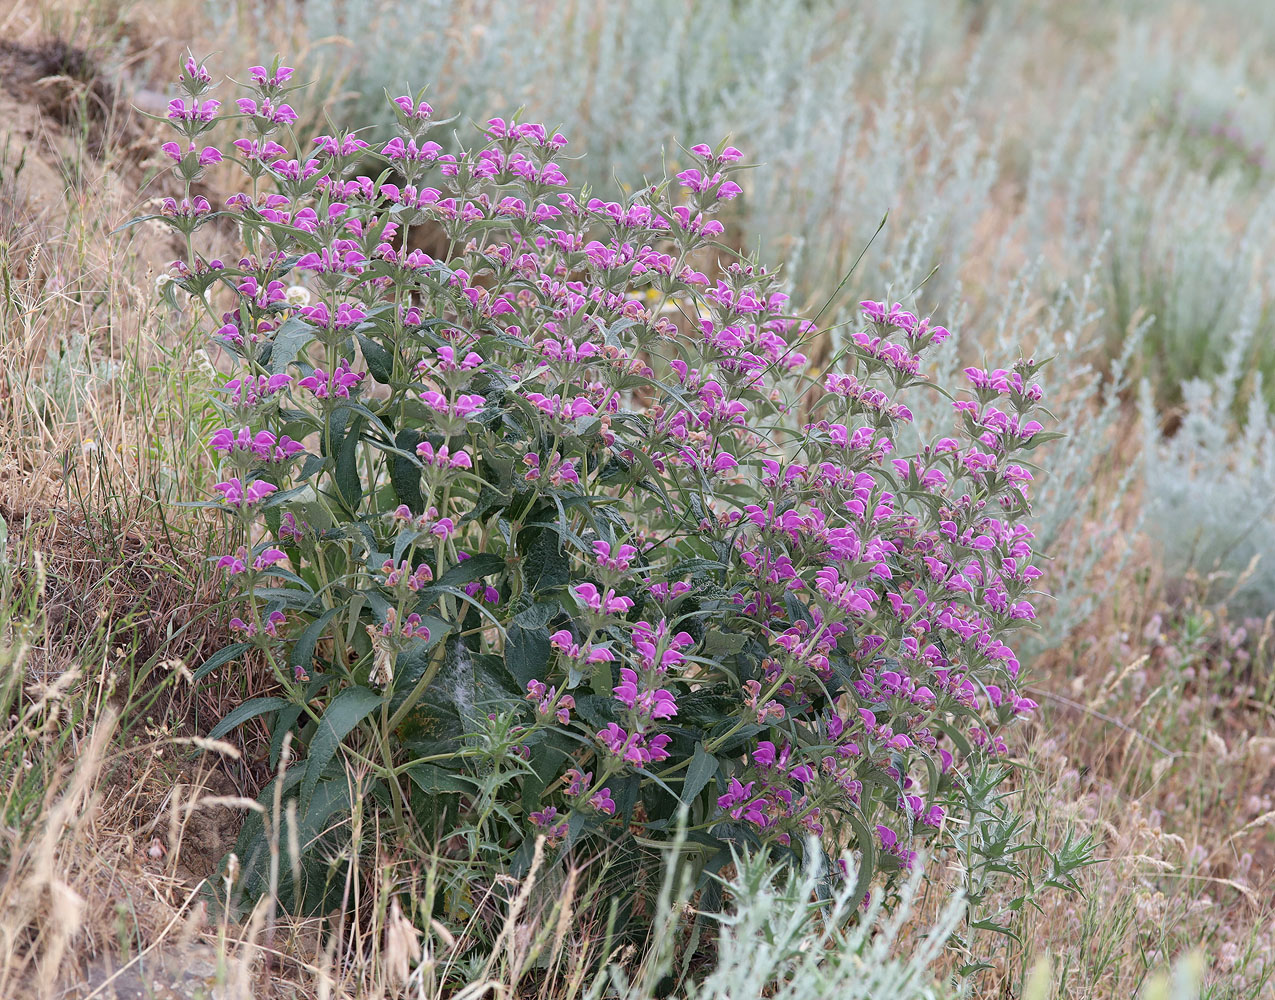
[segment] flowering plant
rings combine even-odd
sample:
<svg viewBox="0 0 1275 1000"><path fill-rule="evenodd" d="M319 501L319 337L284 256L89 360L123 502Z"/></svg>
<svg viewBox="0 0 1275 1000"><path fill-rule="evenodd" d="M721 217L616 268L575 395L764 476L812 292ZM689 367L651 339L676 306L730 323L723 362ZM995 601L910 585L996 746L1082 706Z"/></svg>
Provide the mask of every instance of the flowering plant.
<svg viewBox="0 0 1275 1000"><path fill-rule="evenodd" d="M210 440L224 472L208 505L225 512L233 539L219 563L241 608L230 623L240 640L207 660L199 677L257 650L274 673L278 693L237 706L214 734L266 715L276 756L287 731L307 750L284 789L314 837L349 801L348 780L333 765L342 747L374 778L373 796L395 819L525 857L537 832L563 849L600 830L659 837L683 805L705 865L724 864L734 843L800 854L810 835L860 851L857 892L913 862L917 843L942 831L961 771L1006 753L1005 727L1035 706L1018 691L1019 663L1005 639L1034 616L1026 453L1050 436L1033 417L1041 397L1031 359L1004 370L967 369L969 398L954 402L954 434L904 453L910 392L930 390L919 359L948 332L894 304L862 302L862 327L825 373L811 371L801 348L821 331L791 314L778 274L721 246L717 207L741 194L742 153L729 145L689 147L694 166L615 202L570 192L562 164L566 138L534 122L488 120L473 147L451 154L429 137L441 123L419 93L393 99L398 135L377 149L350 132L297 140L286 66L256 67L232 122L248 131L226 153L194 143L221 122L208 71L191 59L168 117L183 141L169 145L187 196L167 201L160 217L185 236L190 254L173 265L174 281L208 311L215 341L238 360L216 401L225 421ZM189 188L204 167L225 160L239 163L252 185L217 211ZM231 264L199 256L194 236L227 215L239 225L243 257ZM435 257L412 242L423 231L447 251Z"/></svg>

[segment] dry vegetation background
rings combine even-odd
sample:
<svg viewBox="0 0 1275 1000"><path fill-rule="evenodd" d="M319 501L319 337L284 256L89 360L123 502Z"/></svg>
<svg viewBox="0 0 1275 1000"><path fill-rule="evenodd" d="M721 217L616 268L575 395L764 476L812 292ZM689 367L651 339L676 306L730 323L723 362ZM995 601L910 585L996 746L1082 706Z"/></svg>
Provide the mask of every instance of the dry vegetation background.
<svg viewBox="0 0 1275 1000"><path fill-rule="evenodd" d="M246 807L266 779L261 733L230 746L201 740L229 706L259 691L253 675L192 687L188 672L223 643L219 584L205 568L210 525L173 504L203 494L210 482L205 398L216 374L205 336L157 298L154 281L178 250L160 230L113 231L166 190L154 125L138 112L162 110L171 71L188 46L231 75L279 50L297 67L324 66L323 82L307 97L311 120L365 83L377 56L352 38L307 37L306 2L227 5L217 12L184 1L125 4L30 0L0 5L0 526L0 695L7 718L0 732L0 997L100 996L157 982L177 996L240 996L386 996L419 942L383 905L338 937L317 921L233 924L209 915L197 892L233 843ZM1208 996L1269 996L1275 959L1275 682L1272 605L1240 575L1174 568L1145 522L1158 517L1146 479L1125 477L1143 458L1137 393L1128 387L1111 398L1077 512L1058 526L1084 572L1091 599L1034 658L1030 692L1044 707L1023 738L1022 810L1047 843L1094 835L1103 861L1080 876L1084 895L1053 894L1022 910L1017 941L988 937L993 966L978 980L979 996L1014 996L1038 955L1052 960L1044 996L1131 997L1169 960L1199 949ZM900 120L916 157L932 156L946 123L999 134L986 163L921 174L890 206L900 238L882 249L881 276L909 256L940 260L907 231L909 206L946 199L956 207L935 225L962 247L933 308L988 322L1020 292L1033 328L1045 326L1045 293L1009 283L1037 252L1060 273L1075 264L1074 228L1111 228L1098 254L1126 238L1133 218L1105 217L1140 167L1123 134L1107 150L1127 161L1111 179L1060 144L1058 192L1027 219L1028 162L1048 128L1086 130L1066 117L1090 65L1103 66L1131 24L1152 25L1168 46L1227 45L1227 30L1247 24L1245 7L1180 4L1122 8L1042 3L1003 30L1017 40L992 78L1019 73L1026 84L964 109L958 89L996 4L941 5L962 16L945 51L924 69L931 92L948 95L928 122ZM1081 330L1107 342L1174 304L1173 288L1144 281ZM463 4L435 103L472 96L460 53L481 47L483 4ZM1209 221L1237 246L1270 191L1268 166L1232 182L1231 215ZM1183 129L1146 143L1181 143L1179 186L1214 170ZM853 94L869 124L889 108L888 73L870 74ZM749 151L780 166L758 185L796 185L801 158L779 149ZM1138 374L1176 373L1171 336L1134 360ZM1159 431L1170 434L1187 412L1167 375ZM918 899L916 926L929 926L949 887L934 883ZM1260 116L1236 145L1244 158L1270 136ZM605 165L613 153L581 127L569 131ZM829 285L819 266L799 271L812 300ZM961 190L951 178L985 169L986 181ZM1098 362L1054 378L1097 379ZM385 871L411 867L385 844ZM212 201L227 197L214 172L205 186ZM1175 265L1160 272L1164 282L1190 280ZM847 211L872 200L847 189ZM1183 212L1181 205L1153 202L1150 211ZM524 101L517 89L486 100ZM945 956L933 976L961 960Z"/></svg>

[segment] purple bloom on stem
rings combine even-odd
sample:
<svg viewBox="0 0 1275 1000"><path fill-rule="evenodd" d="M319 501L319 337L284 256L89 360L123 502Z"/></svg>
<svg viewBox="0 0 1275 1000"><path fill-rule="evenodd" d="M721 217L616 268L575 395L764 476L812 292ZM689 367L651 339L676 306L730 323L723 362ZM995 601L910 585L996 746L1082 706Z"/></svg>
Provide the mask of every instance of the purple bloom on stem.
<svg viewBox="0 0 1275 1000"><path fill-rule="evenodd" d="M264 550L254 561L254 568L259 570L267 568L274 565L279 562L287 559L287 555L280 549L271 547Z"/></svg>
<svg viewBox="0 0 1275 1000"><path fill-rule="evenodd" d="M616 805L612 797L609 789L603 787L590 798L589 803L592 808L608 816L613 817L616 812Z"/></svg>
<svg viewBox="0 0 1275 1000"><path fill-rule="evenodd" d="M621 669L621 684L612 689L616 699L630 709L634 709L642 716L649 720L672 718L677 714L676 702L672 693L663 688L644 691L640 691L636 671L626 667Z"/></svg>
<svg viewBox="0 0 1275 1000"><path fill-rule="evenodd" d="M201 168L214 163L221 162L223 158L221 152L214 147L206 147L202 150L198 150L193 141L184 153L180 144L174 141L168 141L161 146L161 150L170 158L179 163L189 154L195 154L196 161Z"/></svg>
<svg viewBox="0 0 1275 1000"><path fill-rule="evenodd" d="M567 783L566 794L573 798L583 795L593 781L593 772L582 772L575 768L569 768L564 775L564 779Z"/></svg>
<svg viewBox="0 0 1275 1000"><path fill-rule="evenodd" d="M181 97L170 101L168 108L168 118L176 122L191 122L210 123L215 117L217 112L221 105L219 101L211 100L202 102L192 99L188 105Z"/></svg>
<svg viewBox="0 0 1275 1000"><path fill-rule="evenodd" d="M530 813L528 817L535 826L546 835L547 839L554 840L564 837L568 831L566 822L558 822L558 812L555 806L549 806L542 810Z"/></svg>
<svg viewBox="0 0 1275 1000"><path fill-rule="evenodd" d="M243 98L236 101L236 105L241 114L262 120L268 124L276 126L293 124L298 117L295 111L287 104L275 104L268 98L259 103L255 100L250 98Z"/></svg>
<svg viewBox="0 0 1275 1000"><path fill-rule="evenodd" d="M279 66L272 75L264 66L254 66L249 69L250 79L261 88L279 88L283 86L290 80L294 73L294 69L290 67Z"/></svg>
<svg viewBox="0 0 1275 1000"><path fill-rule="evenodd" d="M623 753L628 739L628 733L615 722L608 724L606 728L596 734L600 742L613 754L619 755Z"/></svg>
<svg viewBox="0 0 1275 1000"><path fill-rule="evenodd" d="M216 564L219 569L226 569L230 575L237 575L248 571L248 549L244 546L240 546L236 553L222 556ZM287 558L286 553L276 548L271 547L262 551L252 562L252 568L259 571L265 570Z"/></svg>
<svg viewBox="0 0 1275 1000"><path fill-rule="evenodd" d="M604 597L594 584L586 582L572 588L572 594L595 613L612 615L627 613L633 606L633 600L627 597L616 597L614 589L608 589Z"/></svg>
<svg viewBox="0 0 1275 1000"><path fill-rule="evenodd" d="M280 611L272 611L263 624L263 631L273 637L278 638L278 629L286 620L284 613ZM229 628L233 631L242 632L245 636L250 638L258 633L256 624L252 622L245 623L243 619L234 616L229 623Z"/></svg>
<svg viewBox="0 0 1275 1000"><path fill-rule="evenodd" d="M189 56L186 60L183 67L186 78L192 82L205 85L211 83L211 77L205 65L197 63L193 56Z"/></svg>
<svg viewBox="0 0 1275 1000"><path fill-rule="evenodd" d="M442 445L436 449L429 441L419 443L416 449L417 455L428 465L444 469L468 469L473 467L472 460L468 453L462 450L453 454L447 445Z"/></svg>
<svg viewBox="0 0 1275 1000"><path fill-rule="evenodd" d="M412 97L404 95L393 99L393 103L406 115L411 118L423 121L431 116L434 110L426 101L415 102Z"/></svg>
<svg viewBox="0 0 1275 1000"><path fill-rule="evenodd" d="M365 373L351 371L347 359L341 359L336 368L330 375L321 368L315 368L311 375L298 381L298 385L311 391L317 399L340 398L349 398L350 390L363 381Z"/></svg>
<svg viewBox="0 0 1275 1000"><path fill-rule="evenodd" d="M214 485L214 489L222 494L223 501L229 505L244 508L258 503L277 490L276 486L263 480L255 480L245 487L239 478L232 478L226 481Z"/></svg>
<svg viewBox="0 0 1275 1000"><path fill-rule="evenodd" d="M607 727L596 734L598 740L614 755L622 758L635 767L640 768L649 763L656 763L670 757L666 749L672 738L665 734L659 734L647 739L640 733L630 734L616 723L610 723Z"/></svg>

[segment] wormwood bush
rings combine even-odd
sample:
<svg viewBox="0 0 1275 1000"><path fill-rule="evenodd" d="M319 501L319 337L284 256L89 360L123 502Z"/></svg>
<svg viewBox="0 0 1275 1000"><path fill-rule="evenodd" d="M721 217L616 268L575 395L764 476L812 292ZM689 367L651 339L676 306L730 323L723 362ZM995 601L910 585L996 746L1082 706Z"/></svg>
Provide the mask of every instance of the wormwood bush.
<svg viewBox="0 0 1275 1000"><path fill-rule="evenodd" d="M932 1000L957 994L940 986L930 970L963 914L961 893L948 896L928 932L911 936L905 959L901 953L899 934L914 917L924 875L918 868L902 886L896 905L886 911L880 898L862 911L849 883L838 887L824 909L810 905L811 897L819 892L824 873L814 867L799 873L760 854L735 856L733 875L722 883L726 905L716 934L716 964L705 978L682 994L696 1000L759 996L790 998L824 997ZM658 986L676 973L675 933L658 935L649 960L631 980L613 965L593 982L589 997L611 996L628 1000L668 994ZM668 864L654 922L660 928L676 929L677 906L687 892L675 893L677 865Z"/></svg>
<svg viewBox="0 0 1275 1000"><path fill-rule="evenodd" d="M1275 569L1270 560L1275 539L1275 431L1262 389L1261 372L1256 373L1240 427L1233 419L1237 398L1246 387L1251 343L1259 333L1258 322L1261 300L1254 292L1240 305L1240 315L1221 374L1211 380L1197 379L1184 384L1185 414L1174 436L1163 438L1150 387L1142 385L1141 411L1144 434L1143 468L1148 498L1148 529L1162 549L1167 569L1177 575L1192 569L1206 575L1217 574L1208 592L1215 598L1234 592L1236 608L1266 616L1275 605Z"/></svg>
<svg viewBox="0 0 1275 1000"><path fill-rule="evenodd" d="M392 99L399 135L376 148L346 130L304 141L292 133L288 67L256 67L235 115L220 116L207 69L190 59L167 118L182 138L163 147L187 187L158 216L187 238L188 258L173 264L174 284L208 309L215 340L239 361L215 402L226 422L210 439L224 470L211 506L225 513L233 549L219 560L239 609L230 624L241 638L200 668L201 677L256 650L278 690L235 707L214 734L264 716L276 759L289 732L306 753L268 793L294 803L302 855L352 803L344 758L369 778L360 794L400 831L427 830L445 855L497 871L522 870L538 833L560 851L598 839L660 840L685 806L697 865L711 872L742 846L800 859L810 843L857 849L856 899L914 864L916 845L942 834L965 774L1007 753L1006 729L1035 705L1018 692L1019 663L1006 639L1035 616L1026 452L1051 437L1033 416L1041 398L1034 359L991 371L968 367L966 397L952 402L952 432L903 454L894 441L913 416L905 400L930 391L919 356L949 334L897 305L863 302L863 322L825 373L811 370L801 349L821 331L789 313L777 273L718 244L717 209L737 194L743 154L732 146L691 145L687 168L618 202L571 193L562 166L565 137L536 123L490 119L470 148L448 155L429 135L442 124L420 94ZM251 184L218 210L189 188L208 164L234 158ZM238 262L205 259L195 245L203 227L235 223L244 243ZM224 118L244 131L227 154L204 142ZM447 252L437 259L412 244L422 231Z"/></svg>

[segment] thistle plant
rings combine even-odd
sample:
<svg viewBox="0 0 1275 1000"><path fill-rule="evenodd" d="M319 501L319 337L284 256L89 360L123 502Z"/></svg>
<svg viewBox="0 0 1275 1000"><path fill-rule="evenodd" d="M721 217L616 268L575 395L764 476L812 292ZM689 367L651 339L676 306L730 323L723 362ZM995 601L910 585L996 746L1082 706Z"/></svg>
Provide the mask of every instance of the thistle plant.
<svg viewBox="0 0 1275 1000"><path fill-rule="evenodd" d="M159 216L186 239L188 253L172 277L206 313L211 337L238 365L213 402L225 420L209 442L223 472L214 497L199 502L224 513L229 545L221 559L240 640L206 660L198 677L240 661L271 670L276 693L237 706L214 734L263 717L277 755L289 731L306 754L273 791L296 801L302 852L350 801L340 754L370 775L369 797L398 828L434 832L449 852L517 872L540 834L560 853L598 837L663 838L684 806L698 863L706 872L755 847L810 864L808 843L836 858L844 845L859 852L852 890L862 899L913 866L922 841L941 850L958 775L1008 754L1014 721L1032 711L1009 638L1036 617L1027 453L1044 441L1036 360L966 371L949 434L903 454L896 443L916 394L944 391L922 375L922 357L949 332L897 304L862 302L862 320L825 371L813 371L803 350L826 330L791 313L779 273L722 245L718 210L738 194L744 153L726 143L686 147L684 169L614 202L569 188L565 136L536 122L491 118L458 154L430 138L444 124L421 93L391 99L398 135L372 147L354 129L305 139L293 133L289 67L253 67L249 92L223 114L207 69L190 59L167 118L181 138L168 153L184 189ZM247 175L246 190L216 209L190 187L208 165L235 162ZM210 260L200 253L202 229L229 221L243 239L238 261ZM206 138L218 126L243 133L217 150Z"/></svg>

